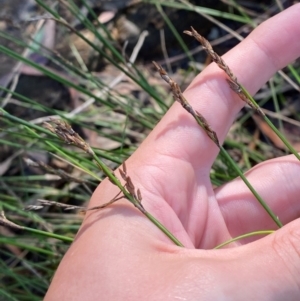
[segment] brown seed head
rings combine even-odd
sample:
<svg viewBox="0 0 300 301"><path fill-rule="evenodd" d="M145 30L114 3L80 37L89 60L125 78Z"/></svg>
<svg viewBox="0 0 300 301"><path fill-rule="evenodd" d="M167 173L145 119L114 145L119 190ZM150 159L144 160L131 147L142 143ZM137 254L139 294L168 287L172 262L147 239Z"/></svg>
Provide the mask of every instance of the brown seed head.
<svg viewBox="0 0 300 301"><path fill-rule="evenodd" d="M53 123L44 122L44 127L46 128L53 133L54 133L62 140L66 143L68 144L72 144L90 154L93 154L93 150L91 148L72 128L66 121L60 120L53 120L52 118L51 122Z"/></svg>

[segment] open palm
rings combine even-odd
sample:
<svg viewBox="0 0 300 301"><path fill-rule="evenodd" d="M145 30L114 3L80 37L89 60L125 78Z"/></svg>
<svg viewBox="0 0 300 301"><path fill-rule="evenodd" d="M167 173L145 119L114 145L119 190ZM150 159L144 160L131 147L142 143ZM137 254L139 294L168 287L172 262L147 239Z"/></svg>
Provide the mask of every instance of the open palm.
<svg viewBox="0 0 300 301"><path fill-rule="evenodd" d="M177 247L158 229L126 201L121 201L106 209L88 214L73 244L63 260L54 279L47 296L48 300L76 300L142 300L176 300L175 296L187 300L230 300L273 300L272 296L280 297L276 291L276 284L269 282L275 272L278 281L283 288L286 283L288 300L300 300L300 265L292 265L299 257L300 251L299 236L299 221L295 221L275 234L240 247L206 251L235 236L259 229L276 229L276 225L259 204L242 181L238 179L214 190L209 177L210 170L219 150L195 121L179 104L175 103L139 148L127 161L127 170L135 186L141 190L144 207L175 235L187 249ZM264 23L241 43L223 57L240 81L251 93L255 93L277 70L282 68L300 55L300 5L296 5ZM285 225L300 216L300 210L298 176L300 172L300 164L292 155L261 163L246 174L249 181ZM212 64L195 78L184 94L194 109L203 115L222 143L237 114L245 104L228 87L225 74ZM97 189L90 202L91 207L111 199L119 191L106 179ZM284 260L285 253L288 258L288 262ZM250 285L245 288L245 281Z"/></svg>

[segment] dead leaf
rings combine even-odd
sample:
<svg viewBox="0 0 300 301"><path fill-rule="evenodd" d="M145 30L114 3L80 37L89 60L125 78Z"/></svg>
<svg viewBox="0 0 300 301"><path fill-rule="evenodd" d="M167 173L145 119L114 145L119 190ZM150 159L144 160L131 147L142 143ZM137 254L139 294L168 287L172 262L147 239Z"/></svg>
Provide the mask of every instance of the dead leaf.
<svg viewBox="0 0 300 301"><path fill-rule="evenodd" d="M260 130L263 134L267 136L274 145L278 148L285 150L287 148L286 147L282 141L276 134L263 119L263 118L257 115L253 115L252 117ZM298 141L297 140L295 135L289 131L285 130L284 134L287 139L296 151L300 151L300 142Z"/></svg>

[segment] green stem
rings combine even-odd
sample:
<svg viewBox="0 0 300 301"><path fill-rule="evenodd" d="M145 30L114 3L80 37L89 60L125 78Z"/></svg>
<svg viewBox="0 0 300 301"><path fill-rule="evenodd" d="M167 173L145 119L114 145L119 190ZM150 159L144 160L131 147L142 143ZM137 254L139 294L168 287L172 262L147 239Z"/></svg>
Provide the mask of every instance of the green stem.
<svg viewBox="0 0 300 301"><path fill-rule="evenodd" d="M145 215L152 223L156 226L173 242L178 246L183 247L185 246L173 235L173 234L154 217L144 209L138 201L129 193L110 169L93 153L92 155L94 159L98 165L104 173L110 180L110 181L118 187L122 192L126 198Z"/></svg>
<svg viewBox="0 0 300 301"><path fill-rule="evenodd" d="M194 63L195 61L190 52L187 46L184 41L181 37L176 29L173 25L171 21L165 13L160 3L156 3L156 7L158 11L161 15L168 26L179 43L181 47L184 51L188 57L190 61Z"/></svg>
<svg viewBox="0 0 300 301"><path fill-rule="evenodd" d="M277 129L266 115L262 115L264 120L276 134L281 140L289 150L292 154L294 154L296 158L300 161L300 156L298 153L287 140L281 132ZM254 99L246 89L246 88L241 85L240 86L243 92L254 105L256 108L260 108L256 101Z"/></svg>
<svg viewBox="0 0 300 301"><path fill-rule="evenodd" d="M71 162L77 167L81 168L81 170L88 174L96 179L96 180L101 181L101 178L100 178L95 174L89 170L89 169L82 165L76 160L67 154L58 147L56 146L52 143L46 140L45 139L45 144L52 148L52 149L66 158ZM30 128L31 127L25 126L25 130L26 129L34 136L39 139L41 139L41 136ZM51 132L47 132L48 135Z"/></svg>
<svg viewBox="0 0 300 301"><path fill-rule="evenodd" d="M153 223L164 233L165 233L167 237L177 245L183 247L183 244L165 227L149 213L145 211L143 207L124 187L119 180L109 168L98 158L96 154L92 151L92 155L97 164L103 172L111 181L114 184L119 188L127 199L136 207ZM35 130L55 136L54 134L49 132L49 131L11 115L4 110L0 108L0 115L1 115L17 123L21 124L35 137L40 139L41 137L40 135L31 129L32 128ZM53 149L58 152L66 156L66 154L60 150L60 149L50 142L46 140L45 143ZM23 228L30 232L40 233L48 233L39 230L35 230L30 228ZM80 167L84 169L84 171L95 177L93 173L89 172L90 171L82 166ZM75 161L69 156L67 158L76 164L79 163ZM53 236L50 237L54 237L56 235L49 233ZM96 178L100 180L97 176Z"/></svg>
<svg viewBox="0 0 300 301"><path fill-rule="evenodd" d="M300 155L298 153L287 140L284 136L273 124L267 116L265 116L263 117L265 121L270 127L277 135L282 141L285 145L290 151L291 153L295 155L295 156L300 162Z"/></svg>
<svg viewBox="0 0 300 301"><path fill-rule="evenodd" d="M231 166L232 166L241 178L252 193L274 221L280 228L283 226L278 217L273 212L270 208L266 203L256 191L246 178L243 173L237 165L232 159L228 153L224 148L224 147L218 144L219 142L214 140L211 136L210 134L209 136L215 144L219 147L220 151L221 154L226 157ZM200 119L197 115L192 114L195 119L200 126L206 131L204 123Z"/></svg>
<svg viewBox="0 0 300 301"><path fill-rule="evenodd" d="M290 63L288 66L287 66L290 71L295 78L300 85L300 77L298 73L295 69Z"/></svg>
<svg viewBox="0 0 300 301"><path fill-rule="evenodd" d="M246 238L257 235L266 235L271 234L275 232L274 230L264 230L262 231L256 231L241 235L224 242L215 247L214 249L219 249L231 243L241 239Z"/></svg>
<svg viewBox="0 0 300 301"><path fill-rule="evenodd" d="M25 250L46 255L54 256L60 255L57 253L53 253L55 252L42 248L41 248L34 246L27 242L23 242L18 239L14 238L8 238L4 236L2 237L0 237L0 244L11 245L16 246ZM11 299L6 299L9 300ZM1 293L0 295L1 297ZM3 300L2 298L1 300Z"/></svg>
<svg viewBox="0 0 300 301"><path fill-rule="evenodd" d="M156 219L150 214L151 213L146 212L143 214L154 224L168 237L174 242L177 246L184 247L184 246L171 232Z"/></svg>
<svg viewBox="0 0 300 301"><path fill-rule="evenodd" d="M29 122L14 116L5 111L4 109L0 108L0 116L2 116L16 123L17 124L19 124L23 125L26 130L32 134L35 138L40 139L43 137L39 134L40 132L51 136L57 138L57 136L49 131L41 127ZM81 164L70 156L64 152L52 143L46 140L45 139L45 144L52 148L54 150L62 155L70 161L76 166L80 168L85 172L99 181L101 181L101 179L95 174Z"/></svg>
<svg viewBox="0 0 300 301"><path fill-rule="evenodd" d="M151 87L146 80L140 80L138 79L128 71L126 67L125 68L120 65L125 63L124 57L115 49L109 41L105 38L96 30L91 22L86 18L82 19L82 16L78 15L83 23L100 41L115 55L117 59L120 63L116 63L116 59L110 56L98 46L92 42L83 35L69 24L55 12L52 10L40 0L35 0L38 4L43 6L44 9L54 16L55 21L65 26L73 32L85 42L93 49L99 53L106 59L120 70L135 82L152 96L162 108L166 109L167 107L160 99L154 89L151 89ZM80 85L72 84L69 80L68 84L72 87L77 86L79 92ZM69 6L69 10L76 16L76 13L73 8ZM20 55L17 59L22 61L22 57ZM11 56L11 53L7 52L3 52ZM92 94L86 90L86 94L90 96L88 93ZM37 66L33 66L37 69L40 70ZM97 99L99 98L93 95L94 98ZM28 64L25 60L24 58L24 63ZM0 51L4 51L1 48L0 46ZM6 47L1 47L4 49Z"/></svg>
<svg viewBox="0 0 300 301"><path fill-rule="evenodd" d="M220 150L221 154L225 156L231 165L236 171L241 178L249 189L253 194L261 205L267 212L274 221L280 228L283 226L278 217L278 215L277 217L266 203L256 191L250 183L236 164L232 159L228 153L223 147L224 146L220 146Z"/></svg>
<svg viewBox="0 0 300 301"><path fill-rule="evenodd" d="M40 230L27 227L22 227L23 230L36 234L48 237L57 239L65 242L69 242L69 243L73 242L73 239L69 237L56 234L53 233Z"/></svg>

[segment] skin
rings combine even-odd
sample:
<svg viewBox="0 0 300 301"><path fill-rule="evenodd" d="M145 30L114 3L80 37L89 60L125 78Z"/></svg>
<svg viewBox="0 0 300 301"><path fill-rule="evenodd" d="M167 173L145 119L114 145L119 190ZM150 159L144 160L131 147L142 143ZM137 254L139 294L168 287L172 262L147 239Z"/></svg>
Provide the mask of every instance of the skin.
<svg viewBox="0 0 300 301"><path fill-rule="evenodd" d="M45 301L56 300L300 300L300 218L299 185L300 163L291 155L263 162L246 173L248 180L279 217L285 226L271 235L234 243L222 250L209 250L217 245L235 236L260 229L277 229L275 224L239 178L221 187L213 189L209 177L210 168L218 153L218 149L188 113L175 103L139 148L127 161L127 170L136 188L141 188L144 207L162 223L184 244L185 248L176 247L168 238L129 203L122 200L108 208L87 214L75 240L61 262L46 296ZM263 23L242 42L224 55L224 59L244 86L253 94L277 71L300 56L300 4L288 9ZM193 81L184 94L193 107L205 117L222 142L234 120L244 104L230 89L225 80L226 76L212 63ZM88 206L96 206L113 198L119 191L109 181L105 180L97 187Z"/></svg>

